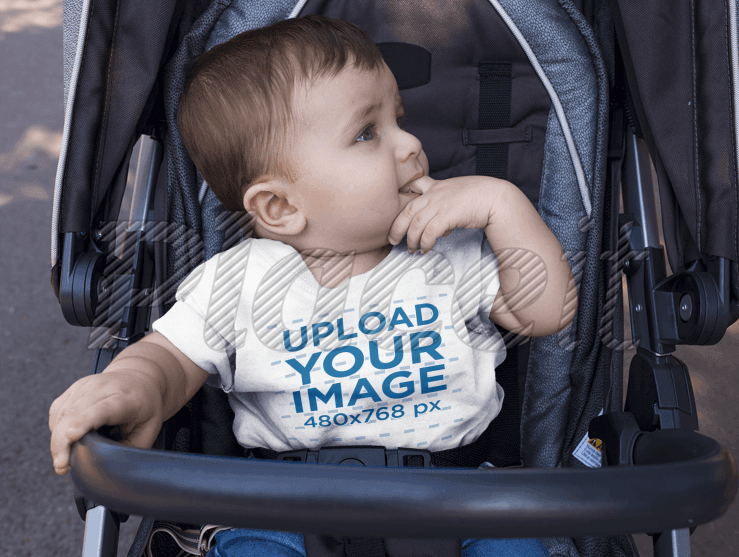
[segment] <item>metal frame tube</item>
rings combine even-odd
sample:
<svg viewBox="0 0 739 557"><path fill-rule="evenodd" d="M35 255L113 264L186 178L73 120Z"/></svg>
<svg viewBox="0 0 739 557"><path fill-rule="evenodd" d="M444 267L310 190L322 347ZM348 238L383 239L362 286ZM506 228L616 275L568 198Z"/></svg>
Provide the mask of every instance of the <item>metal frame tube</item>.
<svg viewBox="0 0 739 557"><path fill-rule="evenodd" d="M639 226L634 229L631 239L633 248L637 250L642 250L649 247L660 248L658 228L649 154L645 142L636 136L627 125L626 134L626 151L624 157L622 181L624 208L624 212L632 214L635 218Z"/></svg>
<svg viewBox="0 0 739 557"><path fill-rule="evenodd" d="M690 557L690 533L687 527L682 529L672 530L664 532L653 537L654 541L654 557Z"/></svg>
<svg viewBox="0 0 739 557"><path fill-rule="evenodd" d="M119 524L108 509L104 506L97 506L88 510L86 514L85 525L84 543L82 557L116 557L119 534Z"/></svg>

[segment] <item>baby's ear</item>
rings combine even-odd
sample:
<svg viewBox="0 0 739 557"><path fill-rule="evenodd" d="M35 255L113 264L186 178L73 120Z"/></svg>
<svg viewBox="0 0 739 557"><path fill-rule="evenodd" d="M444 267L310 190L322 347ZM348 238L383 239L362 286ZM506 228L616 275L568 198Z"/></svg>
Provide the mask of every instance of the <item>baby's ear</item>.
<svg viewBox="0 0 739 557"><path fill-rule="evenodd" d="M247 188L243 200L245 209L256 217L256 223L265 230L278 235L288 236L300 234L304 229L307 223L305 216L298 206L294 202L293 186L278 178L265 178L256 182Z"/></svg>

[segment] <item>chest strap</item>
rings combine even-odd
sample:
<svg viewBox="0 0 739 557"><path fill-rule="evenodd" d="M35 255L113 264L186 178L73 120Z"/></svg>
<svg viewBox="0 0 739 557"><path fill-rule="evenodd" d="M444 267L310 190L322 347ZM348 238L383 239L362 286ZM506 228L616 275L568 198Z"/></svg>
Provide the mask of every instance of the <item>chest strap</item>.
<svg viewBox="0 0 739 557"><path fill-rule="evenodd" d="M450 467L477 468L486 463L486 450L473 443L462 447L435 452L425 450L405 448L390 449L380 446L361 445L351 446L324 447L314 451L307 449L279 452L263 448L253 448L245 451L247 457L252 456L259 459L279 460L293 462L302 462L310 464L328 464L366 466L408 467ZM521 461L518 465L505 467L523 467Z"/></svg>

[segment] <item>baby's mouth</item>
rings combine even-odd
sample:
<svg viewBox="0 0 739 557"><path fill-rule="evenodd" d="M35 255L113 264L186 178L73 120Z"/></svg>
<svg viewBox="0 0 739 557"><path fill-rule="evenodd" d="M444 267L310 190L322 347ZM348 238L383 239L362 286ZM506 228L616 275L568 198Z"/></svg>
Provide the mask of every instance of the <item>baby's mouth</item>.
<svg viewBox="0 0 739 557"><path fill-rule="evenodd" d="M419 193L411 191L411 184L416 180L424 176L425 174L422 170L412 178L403 186L399 189L399 193L411 194L416 195L422 195Z"/></svg>

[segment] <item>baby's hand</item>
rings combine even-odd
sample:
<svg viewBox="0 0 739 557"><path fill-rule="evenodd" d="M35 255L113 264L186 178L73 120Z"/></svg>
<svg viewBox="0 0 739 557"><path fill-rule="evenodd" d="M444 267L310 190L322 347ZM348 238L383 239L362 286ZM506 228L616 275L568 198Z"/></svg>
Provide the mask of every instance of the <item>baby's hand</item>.
<svg viewBox="0 0 739 557"><path fill-rule="evenodd" d="M419 246L423 254L428 253L439 237L446 236L456 228L483 228L489 224L493 209L493 203L497 180L483 176L458 177L439 181L425 176L411 183L411 192L421 194L409 202L393 223L387 240L395 246L407 233L407 244L410 252L414 254Z"/></svg>
<svg viewBox="0 0 739 557"><path fill-rule="evenodd" d="M77 381L52 403L49 412L49 427L51 431L51 452L56 473L62 476L70 471L70 456L72 444L80 439L87 433L106 425L120 425L124 444L141 448L150 448L155 441L162 424L162 403L160 391L150 378L136 371L117 370L84 377Z"/></svg>

